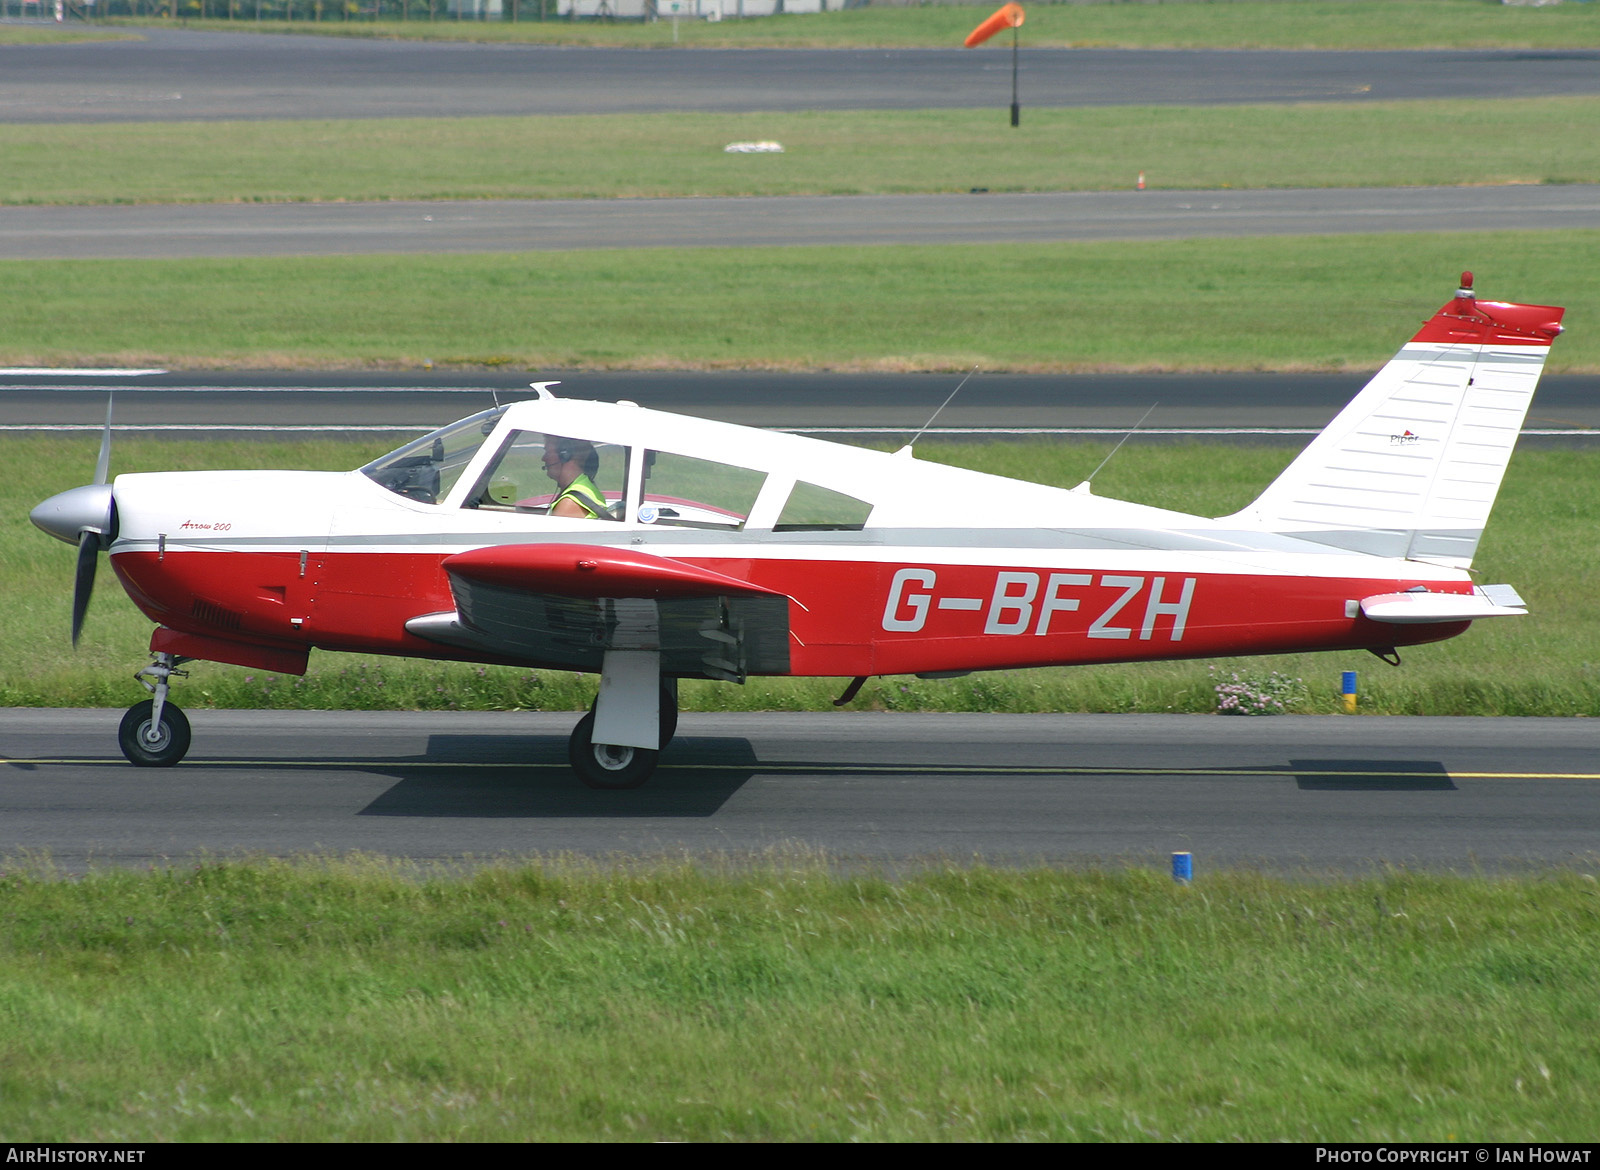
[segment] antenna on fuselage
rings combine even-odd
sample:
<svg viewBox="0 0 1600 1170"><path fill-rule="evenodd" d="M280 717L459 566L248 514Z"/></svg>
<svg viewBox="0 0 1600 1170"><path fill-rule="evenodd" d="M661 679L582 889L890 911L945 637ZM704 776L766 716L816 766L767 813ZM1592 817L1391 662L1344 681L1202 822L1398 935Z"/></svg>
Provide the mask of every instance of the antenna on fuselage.
<svg viewBox="0 0 1600 1170"><path fill-rule="evenodd" d="M1160 403L1156 401L1144 414L1141 418L1119 441L1088 477L1073 490L1078 491L1087 491L1094 477L1100 471L1143 424L1150 416Z"/></svg>
<svg viewBox="0 0 1600 1170"><path fill-rule="evenodd" d="M920 437L928 430L939 415L957 395L971 377L977 372L979 365L975 363L973 367L944 401L933 413L923 426L904 446L901 450L909 450Z"/></svg>

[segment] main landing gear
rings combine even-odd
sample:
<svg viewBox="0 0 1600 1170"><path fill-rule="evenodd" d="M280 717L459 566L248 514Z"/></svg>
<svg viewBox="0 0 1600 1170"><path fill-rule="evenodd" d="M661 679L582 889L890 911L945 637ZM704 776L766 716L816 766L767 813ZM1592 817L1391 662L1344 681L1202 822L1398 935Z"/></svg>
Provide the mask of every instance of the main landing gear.
<svg viewBox="0 0 1600 1170"><path fill-rule="evenodd" d="M602 701L612 699L615 695L603 674L601 694L595 705L578 723L569 740L568 761L584 784L594 789L617 790L637 788L647 781L657 766L660 751L665 749L674 736L678 720L677 681L675 677L658 679L658 730L654 747L594 742L594 730Z"/></svg>
<svg viewBox="0 0 1600 1170"><path fill-rule="evenodd" d="M131 706L123 717L119 729L119 744L126 758L137 767L168 767L177 764L187 753L191 740L190 724L181 709L166 700L171 676L187 677L187 672L177 669L177 665L191 660L163 652L156 655L153 663L134 676L154 696Z"/></svg>

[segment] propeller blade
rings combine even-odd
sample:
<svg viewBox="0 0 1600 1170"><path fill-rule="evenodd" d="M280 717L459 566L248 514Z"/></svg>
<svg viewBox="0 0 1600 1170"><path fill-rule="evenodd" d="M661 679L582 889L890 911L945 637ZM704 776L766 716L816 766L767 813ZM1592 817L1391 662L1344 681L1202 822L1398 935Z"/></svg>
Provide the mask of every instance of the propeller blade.
<svg viewBox="0 0 1600 1170"><path fill-rule="evenodd" d="M111 431L114 395L108 392L108 400L106 418L102 435L102 440L98 455L93 483L98 486L107 483L109 470L111 441Z"/></svg>
<svg viewBox="0 0 1600 1170"><path fill-rule="evenodd" d="M76 648L92 594L100 547L100 535L90 531L85 531L80 534L76 566L71 633L72 645Z"/></svg>

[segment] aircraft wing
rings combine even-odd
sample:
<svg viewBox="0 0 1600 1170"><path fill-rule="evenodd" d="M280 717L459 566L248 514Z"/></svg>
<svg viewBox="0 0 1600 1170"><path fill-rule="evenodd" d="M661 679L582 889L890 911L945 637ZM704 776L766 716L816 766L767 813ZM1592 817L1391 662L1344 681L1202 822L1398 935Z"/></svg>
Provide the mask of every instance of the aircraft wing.
<svg viewBox="0 0 1600 1170"><path fill-rule="evenodd" d="M789 597L681 560L633 550L599 546L550 543L483 547L444 559L456 611L424 615L407 622L409 632L430 640L568 669L600 671L605 650L658 650L663 674L741 681L748 674L784 674L789 670Z"/></svg>

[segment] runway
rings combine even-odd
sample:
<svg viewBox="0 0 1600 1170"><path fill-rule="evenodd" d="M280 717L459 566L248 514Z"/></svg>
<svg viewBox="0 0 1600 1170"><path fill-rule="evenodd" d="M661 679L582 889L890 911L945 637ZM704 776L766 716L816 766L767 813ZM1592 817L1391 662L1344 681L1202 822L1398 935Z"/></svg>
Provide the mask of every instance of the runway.
<svg viewBox="0 0 1600 1170"><path fill-rule="evenodd" d="M1004 108L1010 97L1009 53L959 49L833 50L646 50L394 41L149 29L136 41L0 46L0 122L82 122L488 116L657 111L745 111L824 109ZM1022 54L1021 93L1026 107L1491 98L1600 93L1600 50L1294 51L1028 49Z"/></svg>
<svg viewBox="0 0 1600 1170"><path fill-rule="evenodd" d="M1588 720L1307 717L910 715L877 713L686 715L658 773L643 790L606 793L585 790L565 767L565 738L577 714L368 713L191 711L196 743L188 760L171 770L136 770L122 760L114 742L119 711L1 711L0 855L43 854L70 872L94 865L144 865L193 856L361 851L416 860L478 863L563 852L593 856L821 852L846 864L897 866L941 858L961 862L1160 865L1176 850L1193 851L1196 867L1245 866L1285 874L1368 873L1389 866L1471 872L1595 864L1600 818L1600 723Z"/></svg>
<svg viewBox="0 0 1600 1170"><path fill-rule="evenodd" d="M848 246L1218 238L1277 235L1600 228L1600 185L1077 192L984 194L503 201L0 207L0 259L109 259L511 252L667 247Z"/></svg>
<svg viewBox="0 0 1600 1170"><path fill-rule="evenodd" d="M104 422L107 393L116 392L116 433L152 433L181 437L311 434L369 440L437 427L491 404L527 398L532 379L561 379L557 394L607 401L632 400L644 406L755 426L795 429L826 437L853 435L887 441L906 438L924 424L961 379L951 374L787 373L757 371L178 371L109 378L104 372L0 371L0 433L59 431L98 432ZM1202 437L1301 444L1328 423L1368 380L1370 371L1195 374L992 374L979 371L941 413L928 434L966 437L1127 433L1153 403L1157 408L1139 429L1140 437ZM1525 427L1524 442L1589 441L1600 428L1600 375L1545 375Z"/></svg>

